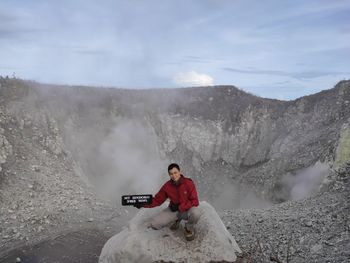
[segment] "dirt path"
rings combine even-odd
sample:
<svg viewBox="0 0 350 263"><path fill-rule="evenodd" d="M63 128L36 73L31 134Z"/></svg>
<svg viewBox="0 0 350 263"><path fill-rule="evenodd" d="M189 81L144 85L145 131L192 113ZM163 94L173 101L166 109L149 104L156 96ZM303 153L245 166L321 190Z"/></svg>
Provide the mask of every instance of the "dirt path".
<svg viewBox="0 0 350 263"><path fill-rule="evenodd" d="M109 237L104 233L96 229L85 229L60 235L31 246L26 246L12 250L6 255L0 259L0 263L15 263L17 258L21 259L20 263L94 263L98 262L99 255L103 246Z"/></svg>

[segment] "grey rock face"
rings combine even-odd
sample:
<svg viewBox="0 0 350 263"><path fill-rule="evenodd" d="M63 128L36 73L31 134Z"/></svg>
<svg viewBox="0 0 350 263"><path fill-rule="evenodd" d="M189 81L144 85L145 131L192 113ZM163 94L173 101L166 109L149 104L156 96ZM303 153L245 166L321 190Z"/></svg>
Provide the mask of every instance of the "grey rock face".
<svg viewBox="0 0 350 263"><path fill-rule="evenodd" d="M112 178L123 179L123 186L138 184L140 190L146 188L155 191L158 186L148 185L152 181L161 182L167 178L166 165L169 161L179 162L185 174L196 182L201 200L207 200L214 204L243 251L258 251L262 245L265 260L270 255L285 259L287 247L294 262L320 261L327 253L329 262L340 262L348 256L349 225L344 216L349 210L347 181L349 177L346 166L349 159L350 81L342 81L332 89L291 101L281 101L258 98L231 86L203 87L186 89L142 90L104 89L45 85L21 80L0 79L0 201L0 252L20 242L34 242L36 236L50 235L53 231L63 225L97 224L114 215L118 218L129 213L95 196L100 183L103 179L109 186L117 182L104 179ZM297 179L319 163L331 169L322 179L319 187L305 195L301 200L293 201L295 186L303 184ZM119 134L119 126L125 118L140 124ZM150 177L144 175L154 174L157 166L165 175ZM155 146L152 154L139 149L149 149L149 145ZM124 166L119 174L113 174L117 166ZM151 136L143 135L142 126ZM295 229L292 234L285 229ZM160 162L150 161L159 157Z"/></svg>
<svg viewBox="0 0 350 263"><path fill-rule="evenodd" d="M13 154L13 151L12 146L7 139L4 127L6 126L7 120L4 110L6 110L4 108L0 106L0 173L2 170L2 165L5 164L9 156Z"/></svg>
<svg viewBox="0 0 350 263"><path fill-rule="evenodd" d="M0 162L1 168L0 173L0 259L8 251L18 246L35 243L49 236L54 235L71 227L78 228L83 226L82 222L86 221L86 218L94 217L97 224L114 213L110 204L99 199L90 185L86 184L75 171L75 164L65 147L56 121L42 105L33 103L34 92L15 79L14 83L7 81L1 85L0 92ZM110 211L102 214L101 210Z"/></svg>
<svg viewBox="0 0 350 263"><path fill-rule="evenodd" d="M0 128L0 171L1 173L2 169L1 165L5 163L9 155L12 155L12 145L8 142L6 138L3 134L3 130L4 129Z"/></svg>

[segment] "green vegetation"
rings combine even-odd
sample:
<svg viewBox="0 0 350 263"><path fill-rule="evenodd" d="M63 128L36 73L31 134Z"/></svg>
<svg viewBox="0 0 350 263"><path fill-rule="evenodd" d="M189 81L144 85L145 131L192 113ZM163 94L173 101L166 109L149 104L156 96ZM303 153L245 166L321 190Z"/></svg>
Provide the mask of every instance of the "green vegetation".
<svg viewBox="0 0 350 263"><path fill-rule="evenodd" d="M350 160L350 128L344 128L346 129L342 129L336 154L336 158L335 163L336 167L338 167L342 165Z"/></svg>

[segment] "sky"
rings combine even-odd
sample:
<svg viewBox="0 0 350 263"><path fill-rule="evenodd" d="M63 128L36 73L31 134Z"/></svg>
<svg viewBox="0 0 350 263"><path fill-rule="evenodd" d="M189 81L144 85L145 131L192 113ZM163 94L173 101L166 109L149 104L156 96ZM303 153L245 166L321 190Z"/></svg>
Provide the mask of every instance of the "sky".
<svg viewBox="0 0 350 263"><path fill-rule="evenodd" d="M220 85L233 85L243 90L262 97L289 100L331 88L339 81L350 78L350 0L307 0L267 0L263 1L239 0L106 0L102 1L82 0L0 0L0 75L6 75L48 83L76 85L91 85L101 87L118 87L138 89L149 88L163 88Z"/></svg>

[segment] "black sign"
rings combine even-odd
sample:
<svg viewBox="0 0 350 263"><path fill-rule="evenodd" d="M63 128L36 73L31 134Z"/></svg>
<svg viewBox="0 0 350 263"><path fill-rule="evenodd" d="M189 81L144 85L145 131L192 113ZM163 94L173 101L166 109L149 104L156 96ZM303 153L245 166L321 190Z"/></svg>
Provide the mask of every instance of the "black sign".
<svg viewBox="0 0 350 263"><path fill-rule="evenodd" d="M141 205L151 204L152 202L152 195L146 194L142 195L123 195L122 198L122 206L131 206L137 204L143 204Z"/></svg>

